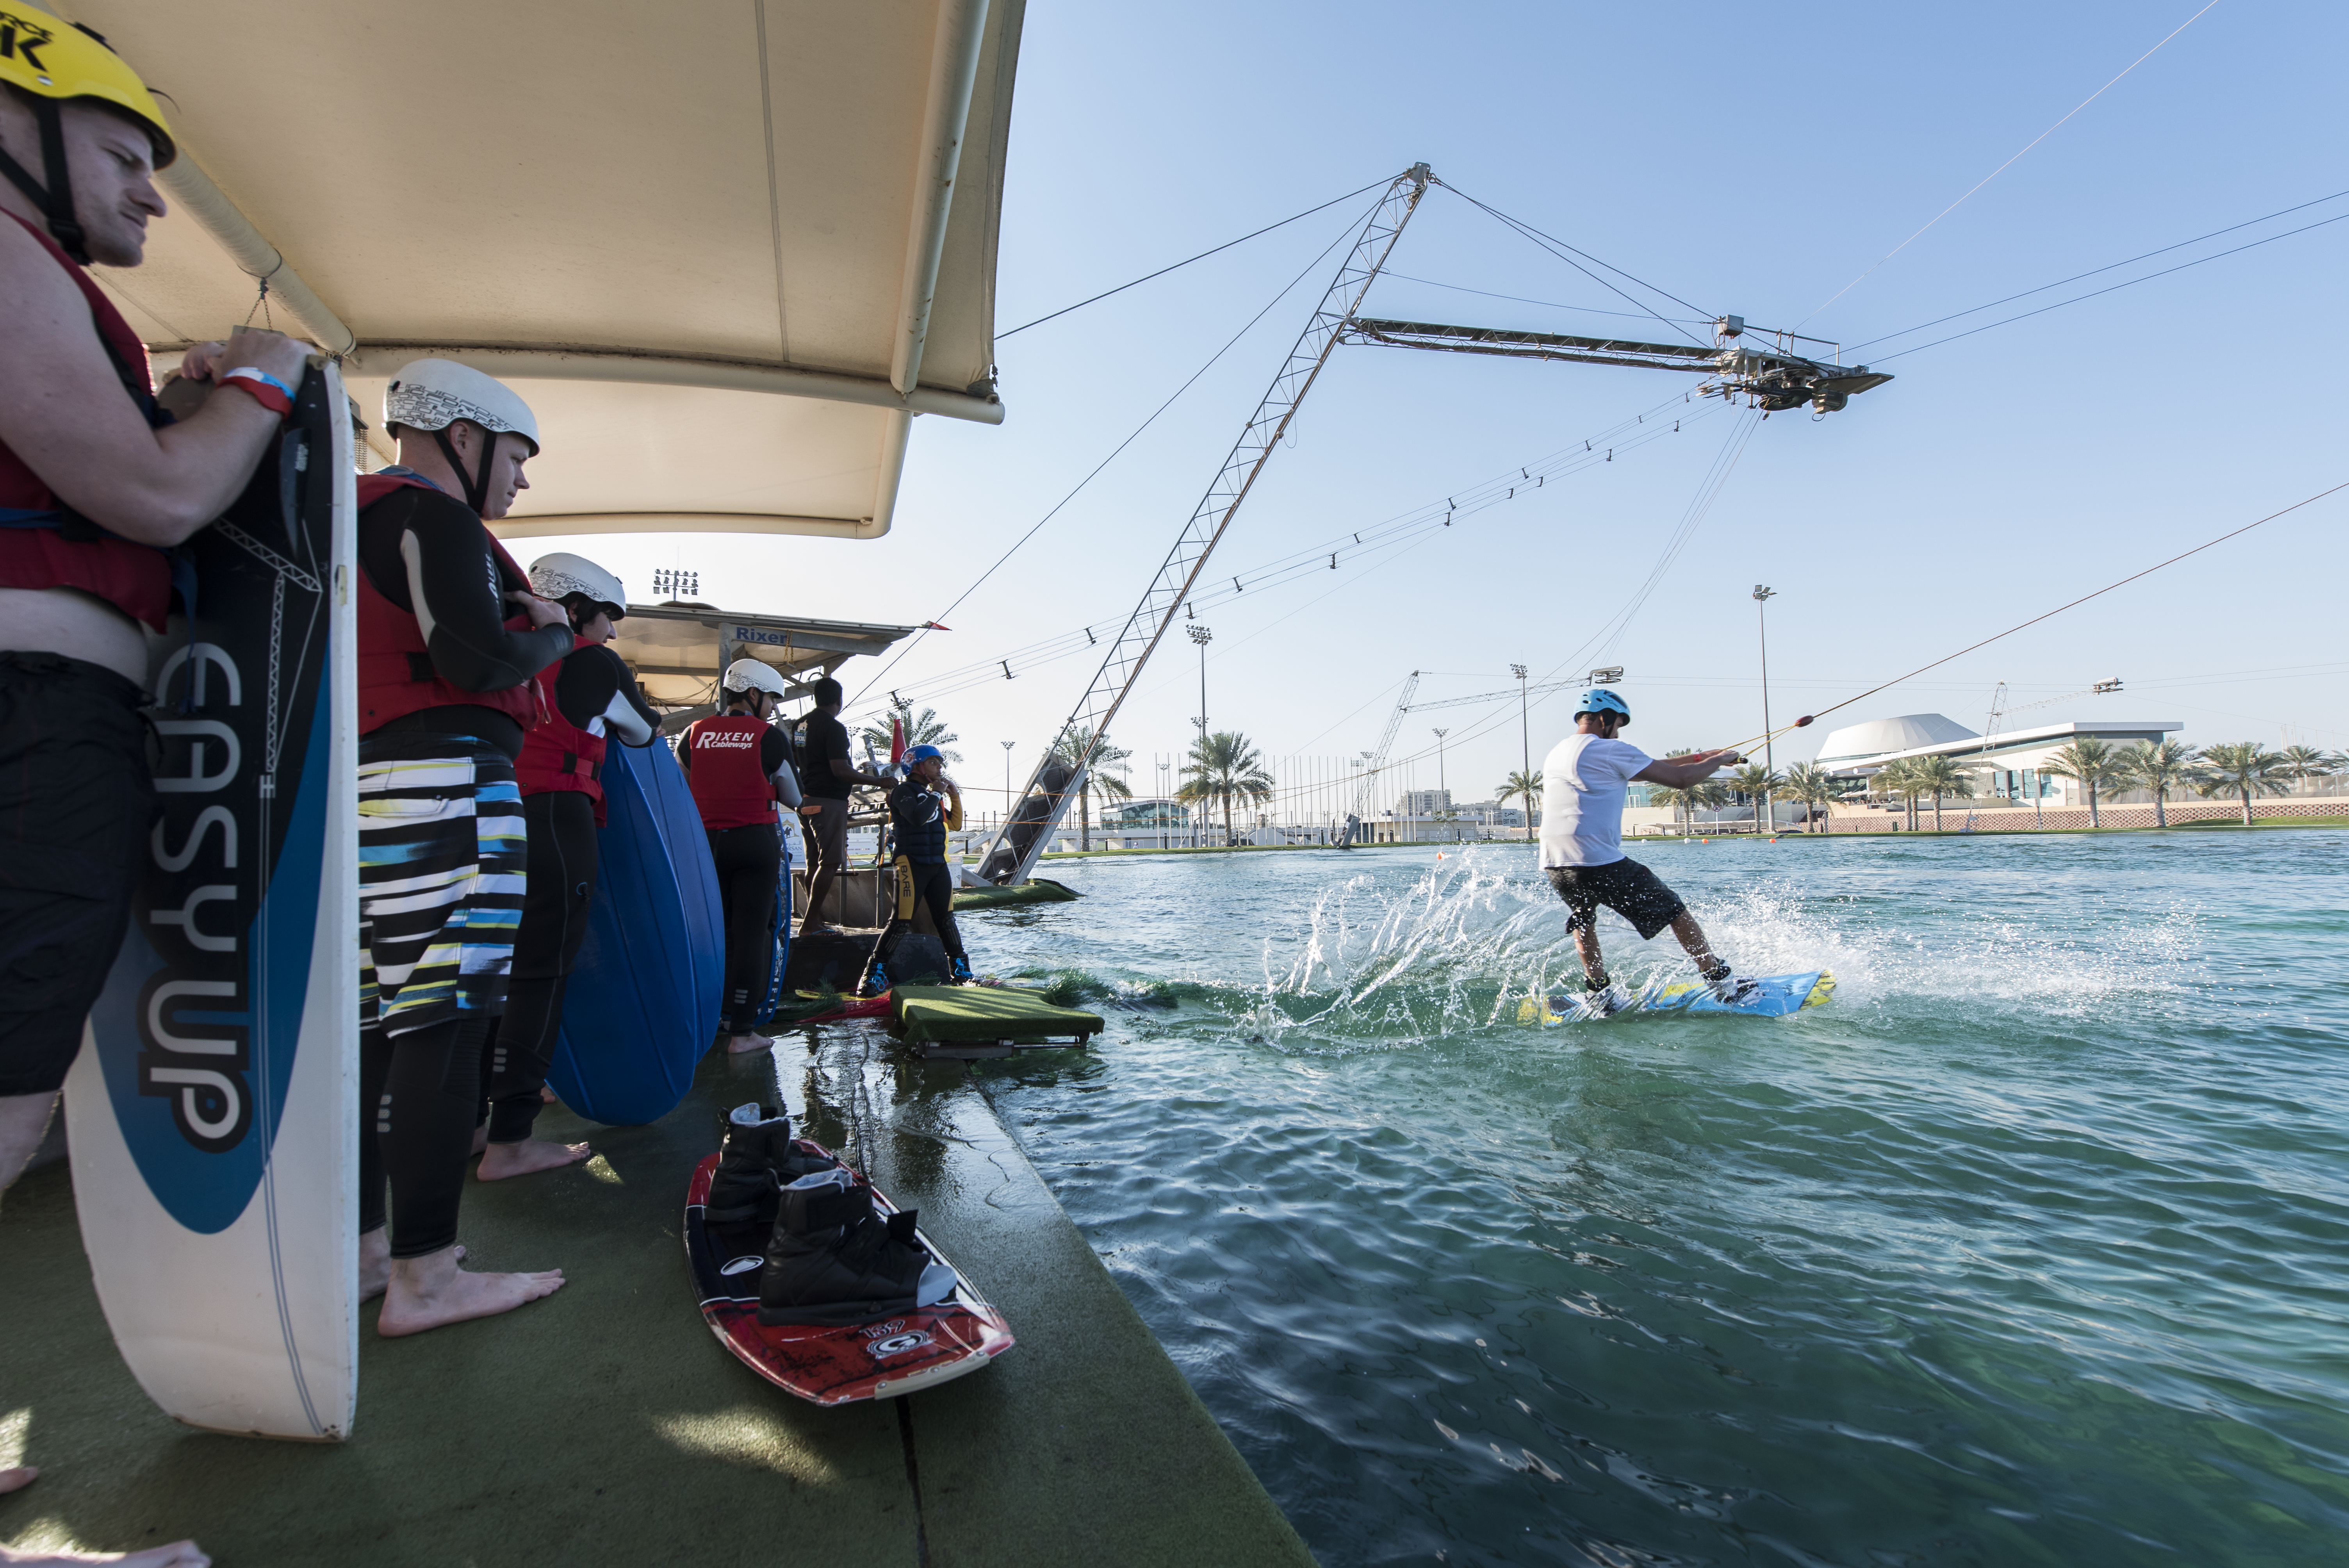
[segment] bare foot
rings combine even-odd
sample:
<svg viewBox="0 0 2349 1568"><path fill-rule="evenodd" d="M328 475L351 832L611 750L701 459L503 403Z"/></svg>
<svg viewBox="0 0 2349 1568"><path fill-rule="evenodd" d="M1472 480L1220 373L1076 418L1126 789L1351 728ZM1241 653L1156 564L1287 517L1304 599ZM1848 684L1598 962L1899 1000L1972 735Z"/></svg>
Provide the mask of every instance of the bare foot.
<svg viewBox="0 0 2349 1568"><path fill-rule="evenodd" d="M553 1104L559 1103L556 1094L550 1086L543 1086L541 1092L542 1104Z"/></svg>
<svg viewBox="0 0 2349 1568"><path fill-rule="evenodd" d="M40 1472L37 1467L23 1466L0 1470L0 1494L5 1494L23 1489L37 1478Z"/></svg>
<svg viewBox="0 0 2349 1568"><path fill-rule="evenodd" d="M479 1181L496 1181L558 1168L580 1162L590 1156L591 1147L585 1142L564 1144L532 1138L518 1142L489 1144L476 1171Z"/></svg>
<svg viewBox="0 0 2349 1568"><path fill-rule="evenodd" d="M359 1243L359 1263L360 1301L371 1300L385 1294L390 1274L390 1262L388 1230L379 1227L361 1235ZM460 1261L466 1256L466 1250L460 1243L453 1251ZM0 1492L9 1489L0 1485Z"/></svg>
<svg viewBox="0 0 2349 1568"><path fill-rule="evenodd" d="M452 1246L420 1258L393 1260L389 1287L378 1317L378 1333L386 1337L401 1336L466 1320L505 1313L553 1293L565 1283L561 1270L533 1273L469 1274L458 1269L459 1247Z"/></svg>
<svg viewBox="0 0 2349 1568"><path fill-rule="evenodd" d="M129 1553L66 1552L26 1554L0 1545L0 1564L22 1565L113 1563L124 1568L209 1568L212 1560L188 1539L169 1545Z"/></svg>
<svg viewBox="0 0 2349 1568"><path fill-rule="evenodd" d="M472 1155L478 1156L483 1153L488 1144L488 1131L486 1124L475 1128L471 1151Z"/></svg>
<svg viewBox="0 0 2349 1568"><path fill-rule="evenodd" d="M728 1047L730 1053L739 1054L770 1050L777 1044L773 1038L754 1033L734 1035L730 1037Z"/></svg>

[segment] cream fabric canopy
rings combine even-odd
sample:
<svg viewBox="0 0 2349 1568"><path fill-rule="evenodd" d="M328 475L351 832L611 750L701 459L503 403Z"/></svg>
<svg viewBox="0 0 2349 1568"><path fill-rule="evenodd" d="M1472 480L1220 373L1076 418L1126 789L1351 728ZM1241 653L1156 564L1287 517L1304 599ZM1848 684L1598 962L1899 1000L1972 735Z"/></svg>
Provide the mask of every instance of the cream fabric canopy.
<svg viewBox="0 0 2349 1568"><path fill-rule="evenodd" d="M600 0L61 0L53 9L101 31L168 100L183 157L159 180L175 211L151 230L146 265L100 274L161 364L248 317L266 272L274 318L347 356L345 375L372 423L385 380L407 358L438 353L502 377L533 405L547 442L507 534L698 530L876 537L889 527L912 415L1001 420L991 381L995 272L1005 149L1024 0L696 0L625 6Z"/></svg>

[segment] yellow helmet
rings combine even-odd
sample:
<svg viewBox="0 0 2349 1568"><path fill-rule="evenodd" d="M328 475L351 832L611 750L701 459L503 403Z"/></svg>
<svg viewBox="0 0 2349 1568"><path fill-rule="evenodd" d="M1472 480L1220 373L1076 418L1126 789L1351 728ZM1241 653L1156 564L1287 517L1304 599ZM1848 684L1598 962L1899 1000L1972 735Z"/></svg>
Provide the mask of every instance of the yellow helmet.
<svg viewBox="0 0 2349 1568"><path fill-rule="evenodd" d="M87 263L81 230L71 202L57 105L71 99L97 98L129 114L145 128L153 149L153 165L159 170L174 161L178 150L161 112L143 81L96 33L23 5L13 6L0 0L0 80L30 95L41 126L46 181L39 181L4 150L0 150L0 171L45 209L53 238L78 261Z"/></svg>

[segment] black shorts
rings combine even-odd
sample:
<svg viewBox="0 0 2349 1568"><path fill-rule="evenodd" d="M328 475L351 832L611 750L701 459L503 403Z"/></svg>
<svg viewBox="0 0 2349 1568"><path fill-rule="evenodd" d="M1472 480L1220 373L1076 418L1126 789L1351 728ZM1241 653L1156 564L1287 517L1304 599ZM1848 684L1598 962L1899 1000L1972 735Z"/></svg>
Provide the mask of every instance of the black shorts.
<svg viewBox="0 0 2349 1568"><path fill-rule="evenodd" d="M123 944L156 805L140 687L123 676L93 664L47 653L0 652L0 1098L56 1092L83 1039L85 1021Z"/></svg>
<svg viewBox="0 0 2349 1568"><path fill-rule="evenodd" d="M1566 930L1570 933L1584 925L1594 925L1597 907L1611 909L1630 923L1643 940L1651 939L1686 908L1684 902L1642 863L1627 858L1599 866L1546 868L1546 874L1569 910Z"/></svg>

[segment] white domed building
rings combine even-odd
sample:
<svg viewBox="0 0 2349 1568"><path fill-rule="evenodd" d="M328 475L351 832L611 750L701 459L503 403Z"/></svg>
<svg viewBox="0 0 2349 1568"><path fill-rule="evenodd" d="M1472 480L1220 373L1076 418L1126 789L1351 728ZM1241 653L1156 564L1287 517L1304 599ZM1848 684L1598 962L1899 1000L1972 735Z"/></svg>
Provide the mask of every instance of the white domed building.
<svg viewBox="0 0 2349 1568"><path fill-rule="evenodd" d="M1833 769L1878 758L1979 739L1978 734L1939 714L1913 714L1849 725L1828 734L1816 760L1819 766Z"/></svg>
<svg viewBox="0 0 2349 1568"><path fill-rule="evenodd" d="M2096 739L2118 748L2161 738L2184 728L2181 721L2075 720L2003 730L1988 739L1940 714L1912 714L1854 724L1829 733L1816 761L1855 796L1863 791L1869 778L1893 761L1946 756L1973 777L1976 804L2040 803L2046 810L2085 805L2085 794L2076 781L2047 774L2044 764L2059 750L2081 739Z"/></svg>

